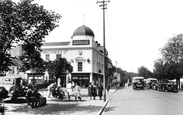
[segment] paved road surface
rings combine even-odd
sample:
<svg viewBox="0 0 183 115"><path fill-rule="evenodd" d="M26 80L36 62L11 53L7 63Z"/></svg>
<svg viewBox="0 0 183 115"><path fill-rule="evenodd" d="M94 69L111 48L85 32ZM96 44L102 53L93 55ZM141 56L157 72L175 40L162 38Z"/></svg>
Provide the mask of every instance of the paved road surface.
<svg viewBox="0 0 183 115"><path fill-rule="evenodd" d="M123 89L119 89L114 95L110 95L110 93L108 96L111 100L106 107L103 113L103 115L183 115L183 92L176 93L166 92L162 92L154 90L133 90L132 87L126 87Z"/></svg>

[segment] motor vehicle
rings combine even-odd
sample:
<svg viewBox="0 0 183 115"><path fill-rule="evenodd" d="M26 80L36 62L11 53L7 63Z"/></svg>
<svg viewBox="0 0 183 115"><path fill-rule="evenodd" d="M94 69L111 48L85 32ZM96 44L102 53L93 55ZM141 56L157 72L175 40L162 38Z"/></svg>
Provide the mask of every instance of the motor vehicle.
<svg viewBox="0 0 183 115"><path fill-rule="evenodd" d="M165 91L172 92L176 92L177 93L178 92L177 85L175 83L171 82L170 82L166 84Z"/></svg>
<svg viewBox="0 0 183 115"><path fill-rule="evenodd" d="M8 92L8 97L10 97L12 99L17 99L17 97L20 97L25 96L26 92L27 89L22 85L23 81L23 79L21 77L17 76L4 76L6 77L1 77L0 80L0 86L6 87L5 88Z"/></svg>
<svg viewBox="0 0 183 115"><path fill-rule="evenodd" d="M163 91L166 92L164 91L171 92L176 92L177 93L178 92L177 85L175 83L171 82L165 82L163 83L159 83L158 85L158 89L159 91Z"/></svg>
<svg viewBox="0 0 183 115"><path fill-rule="evenodd" d="M165 91L166 87L166 83L164 82L158 82L157 89L159 91Z"/></svg>
<svg viewBox="0 0 183 115"><path fill-rule="evenodd" d="M157 79L155 78L147 78L146 81L147 89L156 89L157 87L156 82L157 84Z"/></svg>
<svg viewBox="0 0 183 115"><path fill-rule="evenodd" d="M132 79L132 83L133 89L144 89L145 87L144 77L136 76L138 77L133 77Z"/></svg>

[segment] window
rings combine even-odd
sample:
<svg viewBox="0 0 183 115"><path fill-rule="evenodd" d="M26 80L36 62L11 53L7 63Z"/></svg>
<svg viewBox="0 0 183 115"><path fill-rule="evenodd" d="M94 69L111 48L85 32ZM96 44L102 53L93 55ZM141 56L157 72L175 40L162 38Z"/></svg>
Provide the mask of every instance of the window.
<svg viewBox="0 0 183 115"><path fill-rule="evenodd" d="M61 54L56 54L56 59L59 60L57 59L61 58Z"/></svg>
<svg viewBox="0 0 183 115"><path fill-rule="evenodd" d="M78 71L82 71L83 70L83 66L82 68L83 64L82 62L78 62Z"/></svg>
<svg viewBox="0 0 183 115"><path fill-rule="evenodd" d="M46 60L49 60L50 59L50 55L48 54L45 55Z"/></svg>

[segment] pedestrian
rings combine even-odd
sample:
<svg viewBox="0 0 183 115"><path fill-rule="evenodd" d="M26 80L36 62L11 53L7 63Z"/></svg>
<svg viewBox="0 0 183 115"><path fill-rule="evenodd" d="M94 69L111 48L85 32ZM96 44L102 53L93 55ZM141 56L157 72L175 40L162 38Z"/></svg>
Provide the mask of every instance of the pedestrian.
<svg viewBox="0 0 183 115"><path fill-rule="evenodd" d="M80 99L81 102L81 95L80 94L81 88L76 82L74 89L73 89L75 97L75 101L77 101L77 99Z"/></svg>
<svg viewBox="0 0 183 115"><path fill-rule="evenodd" d="M89 83L88 90L88 96L90 97L90 101L92 98L92 93L93 87L92 83Z"/></svg>
<svg viewBox="0 0 183 115"><path fill-rule="evenodd" d="M32 103L31 107L33 108L37 108L38 106L39 99L38 94L38 87L34 86L33 87L31 99L31 103Z"/></svg>
<svg viewBox="0 0 183 115"><path fill-rule="evenodd" d="M72 83L72 88L76 87L75 86L75 85L74 81L70 82Z"/></svg>
<svg viewBox="0 0 183 115"><path fill-rule="evenodd" d="M66 87L67 92L69 101L71 96L72 94L72 89L73 91L72 86L72 84L70 80Z"/></svg>
<svg viewBox="0 0 183 115"><path fill-rule="evenodd" d="M48 91L48 98L50 98L50 94L53 98L52 92L53 94L53 91L56 87L57 86L56 82L55 82L51 84L47 87Z"/></svg>
<svg viewBox="0 0 183 115"><path fill-rule="evenodd" d="M103 88L102 83L99 83L98 88L98 94L100 101L102 98L103 92Z"/></svg>
<svg viewBox="0 0 183 115"><path fill-rule="evenodd" d="M35 104L33 106L37 108L37 107L41 107L46 105L47 102L45 97L44 97L39 93L39 89L38 86L35 86L33 91L33 95L36 99Z"/></svg>
<svg viewBox="0 0 183 115"><path fill-rule="evenodd" d="M32 85L30 83L28 86L28 89L26 93L27 105L26 107L29 106L32 101L33 89Z"/></svg>
<svg viewBox="0 0 183 115"><path fill-rule="evenodd" d="M93 84L92 94L94 101L95 99L95 98L97 95L97 88L95 84Z"/></svg>
<svg viewBox="0 0 183 115"><path fill-rule="evenodd" d="M110 85L107 85L107 91L108 93L110 89Z"/></svg>

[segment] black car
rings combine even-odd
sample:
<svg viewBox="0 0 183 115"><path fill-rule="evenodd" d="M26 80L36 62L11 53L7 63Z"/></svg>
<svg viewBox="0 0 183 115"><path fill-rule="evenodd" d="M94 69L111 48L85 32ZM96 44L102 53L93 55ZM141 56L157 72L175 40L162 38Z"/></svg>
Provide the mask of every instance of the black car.
<svg viewBox="0 0 183 115"><path fill-rule="evenodd" d="M176 84L169 82L167 83L160 83L158 84L158 88L156 88L160 91L164 91L165 93L165 91L170 92L178 92L178 90Z"/></svg>
<svg viewBox="0 0 183 115"><path fill-rule="evenodd" d="M166 86L166 91L171 92L176 92L177 93L178 92L177 85L173 83L167 83Z"/></svg>

